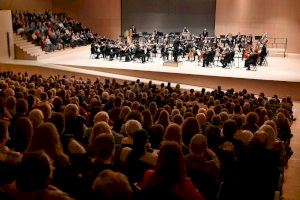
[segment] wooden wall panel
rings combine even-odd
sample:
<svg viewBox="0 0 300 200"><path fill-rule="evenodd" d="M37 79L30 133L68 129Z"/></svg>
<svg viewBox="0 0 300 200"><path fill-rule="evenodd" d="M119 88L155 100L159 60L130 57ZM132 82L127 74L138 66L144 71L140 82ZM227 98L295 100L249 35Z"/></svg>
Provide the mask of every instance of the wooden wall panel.
<svg viewBox="0 0 300 200"><path fill-rule="evenodd" d="M98 33L102 36L104 36L115 39L118 39L121 32L121 0L62 0L52 0L52 4L54 12L65 12L76 19L80 21L86 26L90 28L94 31Z"/></svg>
<svg viewBox="0 0 300 200"><path fill-rule="evenodd" d="M52 0L0 0L0 9L9 10L27 10L32 12L34 10L41 11L45 11L45 9L52 9Z"/></svg>
<svg viewBox="0 0 300 200"><path fill-rule="evenodd" d="M238 32L245 33L253 33L253 35L261 34L268 31L269 37L284 37L288 38L288 53L300 53L300 39L299 35L300 31L300 0L250 0L217 0L216 9L216 17L215 30L217 35L222 34L226 34L230 32L234 34Z"/></svg>

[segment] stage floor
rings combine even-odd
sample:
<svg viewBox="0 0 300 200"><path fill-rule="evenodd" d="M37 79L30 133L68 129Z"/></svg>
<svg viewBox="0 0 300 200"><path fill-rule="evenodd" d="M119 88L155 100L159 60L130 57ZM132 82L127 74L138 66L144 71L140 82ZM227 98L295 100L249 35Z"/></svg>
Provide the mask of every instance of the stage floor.
<svg viewBox="0 0 300 200"><path fill-rule="evenodd" d="M142 82L147 82L151 79L156 84L171 82L173 86L178 83L184 89L194 88L196 90L201 90L203 87L211 90L221 85L223 89L233 88L240 91L246 88L250 92L256 94L263 92L269 97L275 94L282 98L291 95L293 99L300 101L300 54L290 54L286 57L268 57L268 66L258 66L256 71L247 71L244 67L244 61L235 59L235 66L229 69L225 69L221 67L208 67L204 68L200 66L195 62L185 61L183 65L179 67L169 67L163 66L163 60L155 57L153 61L142 64L140 61L132 62L127 62L116 60L112 61L104 60L103 58L97 59L90 58L90 47L88 47L78 49L70 54L67 54L36 61L18 60L12 60L0 61L0 64L3 63L3 70L20 71L29 71L32 73L42 73L46 75L61 73L73 76L79 76L93 78L98 77L107 78L114 78L121 81L123 80L134 81L139 78Z"/></svg>
<svg viewBox="0 0 300 200"><path fill-rule="evenodd" d="M51 64L55 64L69 66L88 67L89 69L106 68L113 69L134 70L152 72L156 72L173 73L195 75L209 76L226 77L248 79L268 80L294 82L300 82L300 55L296 54L290 54L286 57L268 57L268 66L258 66L256 71L247 71L244 67L244 61L236 59L233 67L229 69L220 67L209 67L204 68L200 66L195 62L186 61L187 58L183 59L184 63L181 67L169 67L163 66L163 61L159 58L155 58L151 61L142 64L140 60L128 62L120 61L116 59L113 61L104 60L103 58L95 59L90 58L90 47L86 47L77 52L70 54L54 57L37 61L38 63Z"/></svg>

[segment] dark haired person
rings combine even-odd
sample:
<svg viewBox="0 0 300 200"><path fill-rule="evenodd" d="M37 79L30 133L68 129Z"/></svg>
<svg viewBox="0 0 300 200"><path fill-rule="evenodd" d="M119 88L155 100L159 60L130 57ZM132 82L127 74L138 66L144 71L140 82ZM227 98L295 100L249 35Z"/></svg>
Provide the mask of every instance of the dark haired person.
<svg viewBox="0 0 300 200"><path fill-rule="evenodd" d="M34 199L49 200L71 200L72 198L62 191L55 187L49 184L53 172L53 168L49 157L46 153L42 152L32 152L30 153L25 153L19 168L19 172L16 181L16 190L13 194L16 200L30 200Z"/></svg>
<svg viewBox="0 0 300 200"><path fill-rule="evenodd" d="M198 191L190 180L186 177L186 173L184 163L184 159L183 155L179 146L176 142L164 142L161 146L157 164L155 170L148 170L145 174L143 179L142 188L143 191L142 194L143 199L153 199L157 198L162 199L162 198L169 199L198 200L204 200L203 196Z"/></svg>

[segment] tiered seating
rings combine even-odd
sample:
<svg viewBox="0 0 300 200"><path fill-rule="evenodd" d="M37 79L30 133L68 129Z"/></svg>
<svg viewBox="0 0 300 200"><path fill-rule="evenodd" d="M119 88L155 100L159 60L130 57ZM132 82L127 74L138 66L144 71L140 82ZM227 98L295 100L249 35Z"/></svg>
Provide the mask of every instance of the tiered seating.
<svg viewBox="0 0 300 200"><path fill-rule="evenodd" d="M103 80L97 79L93 82L87 79L54 75L44 77L40 75L16 74L9 72L1 72L0 77L0 196L10 197L14 199L56 199L70 199L70 196L79 199L205 199L274 199L275 194L280 196L280 189L277 182L284 180L284 169L293 153L289 145L292 135L290 127L293 121L293 103L291 97L279 99L276 95L270 98L265 97L263 93L257 96L244 90L238 92L233 89L223 90L219 86L215 91L207 92L203 87L202 91L182 91L179 84L175 88L163 84L159 86L139 81L119 83L115 80ZM52 173L52 183L48 180Z"/></svg>

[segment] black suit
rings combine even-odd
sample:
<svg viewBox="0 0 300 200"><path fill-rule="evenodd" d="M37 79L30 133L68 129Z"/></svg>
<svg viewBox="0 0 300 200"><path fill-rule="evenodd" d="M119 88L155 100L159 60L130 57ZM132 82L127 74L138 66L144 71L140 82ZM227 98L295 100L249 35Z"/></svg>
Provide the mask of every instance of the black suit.
<svg viewBox="0 0 300 200"><path fill-rule="evenodd" d="M267 54L266 46L264 44L261 50L261 52L259 56L260 56L260 65L262 65L262 63L264 60Z"/></svg>

